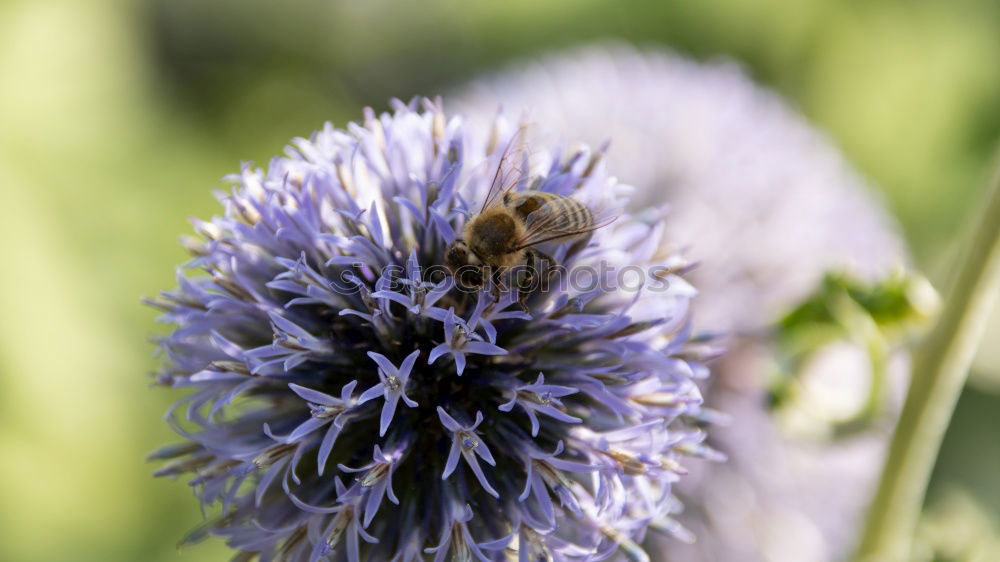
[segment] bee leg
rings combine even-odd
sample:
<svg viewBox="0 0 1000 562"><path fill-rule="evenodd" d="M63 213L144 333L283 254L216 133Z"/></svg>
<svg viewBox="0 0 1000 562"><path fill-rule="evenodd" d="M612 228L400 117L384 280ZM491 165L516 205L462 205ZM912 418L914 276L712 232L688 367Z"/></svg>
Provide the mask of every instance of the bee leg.
<svg viewBox="0 0 1000 562"><path fill-rule="evenodd" d="M526 302L532 292L532 288L535 278L536 257L534 249L528 249L525 255L526 259L523 268L519 268L515 276L515 282L518 294L518 302L523 312L529 313L529 309Z"/></svg>
<svg viewBox="0 0 1000 562"><path fill-rule="evenodd" d="M528 312L527 299L534 294L548 290L548 278L551 271L552 258L530 247L526 252L525 270L518 277L518 302L524 312Z"/></svg>
<svg viewBox="0 0 1000 562"><path fill-rule="evenodd" d="M552 257L535 249L531 249L529 259L533 260L532 265L532 271L538 279L538 289L543 292L549 291L552 274L556 272L555 261Z"/></svg>
<svg viewBox="0 0 1000 562"><path fill-rule="evenodd" d="M491 268L490 274L491 284L491 293L494 299L494 301L491 306L495 306L502 298L503 281L501 268Z"/></svg>
<svg viewBox="0 0 1000 562"><path fill-rule="evenodd" d="M521 308L523 312L530 314L530 310L526 303L527 300L530 295L530 291L523 291L519 289L518 294L518 303Z"/></svg>

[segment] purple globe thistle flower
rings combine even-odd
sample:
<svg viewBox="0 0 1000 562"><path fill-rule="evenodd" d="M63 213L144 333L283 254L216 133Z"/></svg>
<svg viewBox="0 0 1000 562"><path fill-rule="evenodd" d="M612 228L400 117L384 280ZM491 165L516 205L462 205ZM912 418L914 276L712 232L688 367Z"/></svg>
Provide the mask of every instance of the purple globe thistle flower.
<svg viewBox="0 0 1000 562"><path fill-rule="evenodd" d="M193 474L190 483L209 516L187 540L220 535L243 559L320 560L506 560L599 560L620 551L636 561L648 558L637 544L650 526L684 533L670 515L678 508L671 491L685 456L712 456L698 422L701 398L693 380L708 375L703 362L715 353L690 335L691 287L675 272L678 259L661 253L663 226L656 220L641 222L624 215L583 242L552 245L551 254L569 278L601 281L584 287L568 281L530 295L522 311L516 291L461 290L442 267L443 254L499 175L512 142L524 131L499 115L490 129L478 134L459 117L446 118L438 101L394 105L392 113L365 112L364 122L340 131L329 125L309 139L299 139L264 171L245 166L220 197L226 213L194 226L200 237L185 241L194 258L178 275L179 288L151 301L175 329L159 343L168 363L158 382L190 391L168 413L169 424L188 441L156 451L151 458L170 461L158 475ZM572 197L593 208L620 213L629 189L609 177L597 151L532 148L524 153L524 180L517 187ZM618 271L630 265L652 273L634 286L623 276L580 273Z"/></svg>
<svg viewBox="0 0 1000 562"><path fill-rule="evenodd" d="M761 336L785 313L808 297L830 270L845 271L869 281L883 277L906 260L906 250L889 213L834 146L779 95L757 85L738 64L730 61L700 62L663 50L600 43L517 63L455 89L449 100L460 111L474 117L502 103L506 111L524 111L556 134L597 144L611 138L607 167L638 186L632 204L669 202L665 241L691 249L689 256L700 264L689 276L699 288L700 298L694 303L696 324L728 332L727 353L705 390L707 404L731 415L734 423L713 430L714 445L729 456L729 462L698 468L677 487L689 509L678 518L698 534L697 544L671 546L669 560L829 562L847 557L881 467L892 424L889 418L847 438L831 440L824 437L831 420L858 407L868 391L866 351L847 345L834 345L812 359L802 406L793 419L778 419L766 408L769 380L775 369L774 347ZM889 387L897 397L905 384L905 357L896 356Z"/></svg>

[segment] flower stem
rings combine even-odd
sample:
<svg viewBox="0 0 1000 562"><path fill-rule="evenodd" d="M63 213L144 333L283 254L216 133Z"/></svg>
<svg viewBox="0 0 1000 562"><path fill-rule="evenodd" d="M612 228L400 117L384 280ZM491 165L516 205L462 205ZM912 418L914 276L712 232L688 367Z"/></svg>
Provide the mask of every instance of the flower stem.
<svg viewBox="0 0 1000 562"><path fill-rule="evenodd" d="M924 500L927 484L945 432L991 310L1000 290L1000 171L998 169L977 229L964 249L961 263L949 289L941 317L931 332L914 353L911 384L887 457L879 486L870 509L856 558L865 562L893 562L910 560L913 537Z"/></svg>

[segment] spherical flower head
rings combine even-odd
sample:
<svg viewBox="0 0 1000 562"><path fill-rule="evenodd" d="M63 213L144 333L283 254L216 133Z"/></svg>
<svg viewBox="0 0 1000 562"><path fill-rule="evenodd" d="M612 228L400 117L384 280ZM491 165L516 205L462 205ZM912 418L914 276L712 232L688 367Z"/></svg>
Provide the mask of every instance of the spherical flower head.
<svg viewBox="0 0 1000 562"><path fill-rule="evenodd" d="M478 115L502 102L507 111L524 111L559 135L592 143L613 140L607 155L608 168L637 185L631 205L638 209L645 203L668 203L665 242L691 248L688 256L699 264L689 275L701 293L695 304L695 322L706 329L728 331L726 358L714 368L706 403L731 415L733 424L713 430L713 444L729 456L729 462L694 470L677 488L690 508L681 519L701 537L694 545L670 548L670 561L840 560L848 555L880 470L892 423L878 424L850 438L828 443L790 437L767 409L767 386L774 372L773 345L761 339L783 315L814 292L828 271L847 271L865 280L879 279L905 260L905 246L884 206L828 139L778 95L756 84L735 61L699 62L662 49L637 49L623 44L597 44L516 63L455 89L450 104L488 126ZM866 352L844 345L826 350L810 364L810 402L802 409L813 424L825 427L830 410L859 408L868 393ZM892 392L898 396L905 385L905 365L893 364Z"/></svg>
<svg viewBox="0 0 1000 562"><path fill-rule="evenodd" d="M692 287L676 274L677 257L661 257L663 226L658 220L636 221L622 211L628 189L607 175L600 153L528 144L524 126L500 116L480 134L458 117L446 117L439 102L425 100L407 105L395 101L391 113L365 112L364 122L339 130L329 125L309 139L298 139L264 171L248 167L228 178L233 189L220 195L225 214L194 225L199 236L185 241L194 258L178 275L179 288L152 301L175 329L160 342L169 363L156 381L190 392L171 409L167 420L188 442L153 453L155 459L172 459L158 474L193 474L190 483L210 515L189 540L211 534L223 537L245 558L296 560L508 560L599 560L617 554L646 560L638 543L650 527L684 532L669 515L678 509L671 491L685 456L711 456L698 422L701 398L694 380L708 374L703 363L715 352L689 337ZM529 190L575 199L600 216L618 216L570 242L558 241L544 247L564 275L550 286L529 292L491 281L478 290L458 285L443 257L498 185L509 195Z"/></svg>

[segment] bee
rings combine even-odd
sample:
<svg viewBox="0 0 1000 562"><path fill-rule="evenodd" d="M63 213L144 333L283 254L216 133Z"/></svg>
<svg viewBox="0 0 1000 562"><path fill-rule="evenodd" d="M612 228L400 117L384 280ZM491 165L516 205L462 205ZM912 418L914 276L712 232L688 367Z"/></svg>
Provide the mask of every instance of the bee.
<svg viewBox="0 0 1000 562"><path fill-rule="evenodd" d="M546 279L556 265L554 259L534 247L544 243L565 243L581 239L593 231L610 223L615 219L597 221L589 206L571 197L531 190L520 192L514 191L514 187L525 182L523 171L510 169L514 157L508 144L486 197L479 212L465 223L461 237L454 240L446 249L445 263L461 288L482 289L491 283L497 299L506 274L510 273L509 282L518 292L518 303L527 311L526 300L539 285L539 279Z"/></svg>

